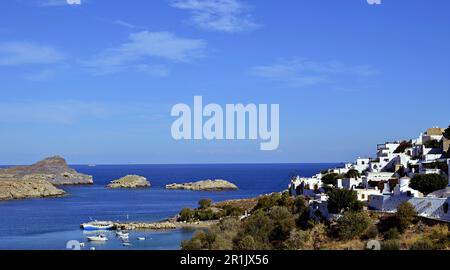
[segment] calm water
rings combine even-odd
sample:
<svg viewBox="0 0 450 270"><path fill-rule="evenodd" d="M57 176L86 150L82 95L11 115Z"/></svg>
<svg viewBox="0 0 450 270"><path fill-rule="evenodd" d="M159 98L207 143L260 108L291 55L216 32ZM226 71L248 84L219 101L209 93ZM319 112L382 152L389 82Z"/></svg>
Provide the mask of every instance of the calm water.
<svg viewBox="0 0 450 270"><path fill-rule="evenodd" d="M291 176L296 175L310 176L324 169L335 166L337 164L263 164L253 165L240 165L103 165L94 167L82 166L71 166L80 172L93 175L95 184L88 186L80 186L62 187L68 192L68 196L58 198L36 199L0 202L0 249L64 249L68 240L86 241L86 234L79 228L79 224L94 219L101 220L126 221L128 216L129 221L157 221L174 215L184 207L196 207L199 200L203 198L210 198L216 201L252 197L262 194L285 189ZM98 249L179 249L180 242L191 237L193 230L176 230L157 232L134 232L130 234L131 247L125 247L111 234L106 244L87 244L86 248L94 246ZM165 185L174 182L184 182L218 178L228 180L239 186L240 190L221 192L201 192L163 189ZM106 189L105 185L110 181L128 174L137 174L147 177L153 186L149 189L126 190L116 189ZM145 241L136 240L138 236L146 237Z"/></svg>

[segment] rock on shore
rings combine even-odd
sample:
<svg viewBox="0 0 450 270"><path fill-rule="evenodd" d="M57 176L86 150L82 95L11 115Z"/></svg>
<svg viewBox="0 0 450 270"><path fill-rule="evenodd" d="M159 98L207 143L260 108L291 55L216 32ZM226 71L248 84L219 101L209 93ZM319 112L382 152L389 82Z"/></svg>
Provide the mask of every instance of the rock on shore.
<svg viewBox="0 0 450 270"><path fill-rule="evenodd" d="M92 184L93 180L92 176L87 175L76 172L74 169L70 168L62 157L55 156L43 160L28 166L20 166L4 169L0 169L0 180L8 180L12 181L23 180L44 180L56 185L69 185L88 184Z"/></svg>
<svg viewBox="0 0 450 270"><path fill-rule="evenodd" d="M185 190L204 191L213 191L232 190L236 190L239 188L234 184L225 180L201 180L203 181L192 182L179 184L175 183L167 185L166 184L166 189L181 189Z"/></svg>
<svg viewBox="0 0 450 270"><path fill-rule="evenodd" d="M28 198L49 197L61 196L65 194L64 190L59 189L54 186L49 182L45 180L0 180L0 200L5 200L24 199Z"/></svg>
<svg viewBox="0 0 450 270"><path fill-rule="evenodd" d="M136 175L128 175L126 176L121 178L113 181L109 184L106 186L109 188L143 188L150 187L150 182L144 177Z"/></svg>

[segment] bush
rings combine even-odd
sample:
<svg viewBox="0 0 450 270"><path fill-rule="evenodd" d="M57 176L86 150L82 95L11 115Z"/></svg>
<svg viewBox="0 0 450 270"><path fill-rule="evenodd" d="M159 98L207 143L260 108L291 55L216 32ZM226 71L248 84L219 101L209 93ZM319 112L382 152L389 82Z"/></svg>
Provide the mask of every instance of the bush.
<svg viewBox="0 0 450 270"><path fill-rule="evenodd" d="M257 246L256 247L256 243L252 236L248 235L246 236L237 242L236 249L239 250L255 250Z"/></svg>
<svg viewBox="0 0 450 270"><path fill-rule="evenodd" d="M328 173L321 177L322 184L323 183L329 185L331 185L336 186L338 173Z"/></svg>
<svg viewBox="0 0 450 270"><path fill-rule="evenodd" d="M341 239L346 240L350 240L356 238L361 237L366 230L367 230L370 225L370 220L367 214L363 212L346 212L342 217L338 219L336 227L337 231L337 236Z"/></svg>
<svg viewBox="0 0 450 270"><path fill-rule="evenodd" d="M179 215L180 217L180 221L184 221L188 222L192 220L194 218L195 212L193 209L189 208L184 208L180 211Z"/></svg>
<svg viewBox="0 0 450 270"><path fill-rule="evenodd" d="M345 174L345 178L359 178L361 176L358 170L352 169L351 169Z"/></svg>
<svg viewBox="0 0 450 270"><path fill-rule="evenodd" d="M374 225L370 226L369 226L365 233L364 238L367 239L374 239L378 237L378 232L379 234L377 227Z"/></svg>
<svg viewBox="0 0 450 270"><path fill-rule="evenodd" d="M199 204L199 208L201 209L205 209L210 207L212 204L212 200L210 199L202 199L197 203Z"/></svg>
<svg viewBox="0 0 450 270"><path fill-rule="evenodd" d="M435 248L433 242L427 239L420 239L413 244L410 249L413 250L434 250Z"/></svg>
<svg viewBox="0 0 450 270"><path fill-rule="evenodd" d="M222 207L223 211L223 215L226 216L238 217L244 214L244 212L241 208L234 206L230 205L226 205Z"/></svg>
<svg viewBox="0 0 450 270"><path fill-rule="evenodd" d="M342 212L343 210L347 210L358 201L357 198L357 194L355 191L343 189L333 189L327 194L329 195L328 204L328 211L331 213L338 214Z"/></svg>
<svg viewBox="0 0 450 270"><path fill-rule="evenodd" d="M312 241L312 237L310 233L305 231L297 230L293 230L295 231L291 231L289 238L286 240L284 249L291 250L301 250L306 248L310 246Z"/></svg>
<svg viewBox="0 0 450 270"><path fill-rule="evenodd" d="M385 232L384 237L385 240L391 240L398 239L400 238L400 234L397 228L393 228L389 229L389 230Z"/></svg>
<svg viewBox="0 0 450 270"><path fill-rule="evenodd" d="M434 191L446 188L448 184L448 179L445 177L441 175L437 174L418 174L420 175L416 175L412 178L409 186L412 188L417 190L421 192L426 195Z"/></svg>
<svg viewBox="0 0 450 270"><path fill-rule="evenodd" d="M270 219L274 221L273 223L273 227L268 238L275 249L281 249L283 242L289 238L291 232L295 227L295 221L294 216L290 213L286 207L281 207L277 206L272 208L269 213Z"/></svg>
<svg viewBox="0 0 450 270"><path fill-rule="evenodd" d="M443 135L445 138L450 140L450 126L444 131Z"/></svg>
<svg viewBox="0 0 450 270"><path fill-rule="evenodd" d="M387 240L382 243L382 250L400 250L401 247L400 242L399 240Z"/></svg>
<svg viewBox="0 0 450 270"><path fill-rule="evenodd" d="M400 232L404 232L413 222L414 221L417 214L417 213L413 205L408 202L403 202L398 206L397 211L395 215L395 219L397 227L398 228Z"/></svg>

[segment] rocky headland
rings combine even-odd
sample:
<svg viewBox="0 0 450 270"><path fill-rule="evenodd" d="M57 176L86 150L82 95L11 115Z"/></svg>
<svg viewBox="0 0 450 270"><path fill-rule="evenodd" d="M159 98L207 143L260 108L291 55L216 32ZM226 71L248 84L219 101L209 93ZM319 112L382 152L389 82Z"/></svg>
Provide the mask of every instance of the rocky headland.
<svg viewBox="0 0 450 270"><path fill-rule="evenodd" d="M145 188L150 187L150 183L145 177L136 175L128 175L126 176L121 178L113 181L109 184L106 186L109 188Z"/></svg>
<svg viewBox="0 0 450 270"><path fill-rule="evenodd" d="M55 185L70 185L89 184L93 184L93 180L92 176L87 175L76 172L74 169L70 168L62 157L55 156L53 157L47 158L32 165L26 166L20 166L3 169L0 169L0 180L7 180L11 181L16 180L44 180Z"/></svg>
<svg viewBox="0 0 450 270"><path fill-rule="evenodd" d="M180 189L184 190L203 191L213 191L232 190L236 190L239 188L234 184L225 180L219 180L221 179L217 180L204 180L195 182L181 183L182 184L175 183L166 185L166 189L173 189L171 190Z"/></svg>
<svg viewBox="0 0 450 270"><path fill-rule="evenodd" d="M54 186L56 185L68 185L91 184L93 183L92 176L79 173L69 167L64 159L58 156L54 156L43 160L28 166L18 166L4 169L0 169L0 200L8 200L32 198L61 196L66 193L62 190Z"/></svg>

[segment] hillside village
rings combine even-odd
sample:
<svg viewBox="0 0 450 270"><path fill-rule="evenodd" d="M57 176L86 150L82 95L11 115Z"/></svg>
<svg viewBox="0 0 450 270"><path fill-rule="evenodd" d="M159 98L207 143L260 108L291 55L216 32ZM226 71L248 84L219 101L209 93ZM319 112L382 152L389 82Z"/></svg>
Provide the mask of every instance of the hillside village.
<svg viewBox="0 0 450 270"><path fill-rule="evenodd" d="M450 127L446 129L434 127L427 129L425 133L420 134L417 139L391 142L377 145L377 154L375 158L359 158L353 163L346 164L341 168L330 169L310 177L294 177L289 184L289 191L292 196L303 195L309 199L310 214L312 218L317 217L331 219L340 213L329 213L327 190L334 188L350 190L356 192L358 200L363 203L368 210L389 213L395 213L399 205L407 201L413 205L419 216L440 221L450 222L449 204L450 200Z"/></svg>

